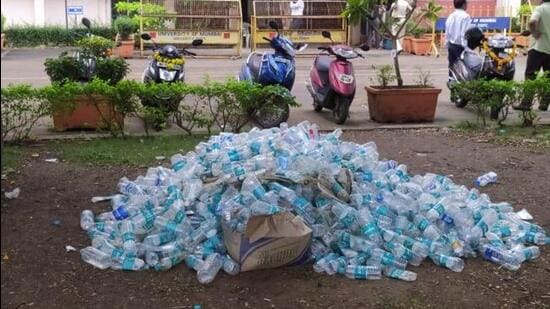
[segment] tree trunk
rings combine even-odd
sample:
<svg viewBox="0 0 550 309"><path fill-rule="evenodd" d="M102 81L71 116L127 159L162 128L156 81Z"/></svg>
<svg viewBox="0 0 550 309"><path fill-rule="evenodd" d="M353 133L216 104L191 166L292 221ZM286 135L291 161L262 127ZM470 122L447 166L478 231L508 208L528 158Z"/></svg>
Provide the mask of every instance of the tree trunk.
<svg viewBox="0 0 550 309"><path fill-rule="evenodd" d="M393 59L394 63L395 72L397 80L398 86L401 87L403 86L403 80L401 75L400 68L398 60L397 47L397 40L398 40L397 36L395 36L392 38L393 46L393 50L396 52Z"/></svg>

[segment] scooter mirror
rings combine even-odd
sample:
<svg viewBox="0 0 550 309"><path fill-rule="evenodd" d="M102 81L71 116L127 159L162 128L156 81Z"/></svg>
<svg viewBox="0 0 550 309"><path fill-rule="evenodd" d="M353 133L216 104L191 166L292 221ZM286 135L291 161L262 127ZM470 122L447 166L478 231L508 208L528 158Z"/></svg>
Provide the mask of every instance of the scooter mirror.
<svg viewBox="0 0 550 309"><path fill-rule="evenodd" d="M148 33L142 33L141 36L142 39L145 40L150 40L151 38L150 34Z"/></svg>
<svg viewBox="0 0 550 309"><path fill-rule="evenodd" d="M91 28L91 23L89 19L85 17L84 16L81 21L84 26L89 29Z"/></svg>
<svg viewBox="0 0 550 309"><path fill-rule="evenodd" d="M278 23L273 20L269 21L269 24L270 28L274 29L274 30L278 31L279 29Z"/></svg>
<svg viewBox="0 0 550 309"><path fill-rule="evenodd" d="M364 51L366 51L370 50L370 48L367 43L362 43L364 44L359 45L359 48Z"/></svg>
<svg viewBox="0 0 550 309"><path fill-rule="evenodd" d="M322 31L321 33L323 37L331 40L331 33L328 31Z"/></svg>
<svg viewBox="0 0 550 309"><path fill-rule="evenodd" d="M192 42L192 46L198 46L203 44L203 39L194 39Z"/></svg>

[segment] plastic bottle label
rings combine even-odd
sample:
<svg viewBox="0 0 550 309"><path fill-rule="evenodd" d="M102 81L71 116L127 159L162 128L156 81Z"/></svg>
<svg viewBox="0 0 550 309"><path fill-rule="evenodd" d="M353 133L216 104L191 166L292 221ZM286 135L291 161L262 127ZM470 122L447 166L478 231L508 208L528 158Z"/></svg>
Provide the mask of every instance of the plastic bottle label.
<svg viewBox="0 0 550 309"><path fill-rule="evenodd" d="M374 221L366 225L361 228L361 231L363 235L370 236L374 235L376 233L377 235L377 227Z"/></svg>
<svg viewBox="0 0 550 309"><path fill-rule="evenodd" d="M523 249L523 253L525 258L525 260L529 260L532 259L533 255L531 250L529 249Z"/></svg>
<svg viewBox="0 0 550 309"><path fill-rule="evenodd" d="M349 248L351 245L351 235L349 233L343 232L345 233L341 233L340 239L340 243L345 247Z"/></svg>
<svg viewBox="0 0 550 309"><path fill-rule="evenodd" d="M173 164L172 165L172 169L176 172L180 171L181 170L185 167L186 163L186 162L182 160L183 161L179 161Z"/></svg>
<svg viewBox="0 0 550 309"><path fill-rule="evenodd" d="M125 233L123 233L122 236L122 241L124 242L133 241L135 240L134 235L133 233L129 232Z"/></svg>
<svg viewBox="0 0 550 309"><path fill-rule="evenodd" d="M175 223L179 224L184 221L184 220L186 217L186 215L184 211L183 210L179 210L176 214L173 220Z"/></svg>
<svg viewBox="0 0 550 309"><path fill-rule="evenodd" d="M366 267L358 266L356 266L354 272L354 278L357 279L366 279L367 277L367 271Z"/></svg>
<svg viewBox="0 0 550 309"><path fill-rule="evenodd" d="M250 151L254 154L259 154L260 152L261 147L261 143L257 142L252 142L250 145Z"/></svg>
<svg viewBox="0 0 550 309"><path fill-rule="evenodd" d="M135 258L133 257L128 257L126 258L125 258L122 264L122 269L125 270L133 270L135 262Z"/></svg>
<svg viewBox="0 0 550 309"><path fill-rule="evenodd" d="M411 249L412 248L414 244L414 240L408 239L410 238L405 238L404 242L403 240L403 245L407 248Z"/></svg>
<svg viewBox="0 0 550 309"><path fill-rule="evenodd" d="M430 224L428 220L426 219L422 219L418 224L418 229L423 232Z"/></svg>
<svg viewBox="0 0 550 309"><path fill-rule="evenodd" d="M488 231L488 227L486 223L482 220L481 219L478 223L478 226L482 229L483 233L486 233Z"/></svg>
<svg viewBox="0 0 550 309"><path fill-rule="evenodd" d="M442 204L438 203L433 207L433 211L434 209L438 214L440 216L444 214L445 210L445 209Z"/></svg>
<svg viewBox="0 0 550 309"><path fill-rule="evenodd" d="M397 278L398 279L402 277L404 272L403 270L395 268L393 268L392 271L391 271L389 276L393 278Z"/></svg>
<svg viewBox="0 0 550 309"><path fill-rule="evenodd" d="M363 172L362 175L361 180L364 181L368 182L372 182L373 178L373 176L372 172Z"/></svg>
<svg viewBox="0 0 550 309"><path fill-rule="evenodd" d="M447 266L448 258L448 257L444 255L440 255L438 261L440 265Z"/></svg>
<svg viewBox="0 0 550 309"><path fill-rule="evenodd" d="M112 213L116 220L122 220L128 217L129 215L125 207L122 206L112 211Z"/></svg>
<svg viewBox="0 0 550 309"><path fill-rule="evenodd" d="M381 263L385 265L391 265L393 264L395 259L394 259L393 255L390 254L386 252L382 256Z"/></svg>
<svg viewBox="0 0 550 309"><path fill-rule="evenodd" d="M411 250L407 249L406 248L403 254L402 258L408 261L410 261L413 257L413 252Z"/></svg>
<svg viewBox="0 0 550 309"><path fill-rule="evenodd" d="M355 216L350 212L348 212L344 217L340 219L340 223L341 223L346 227L351 227L354 223L356 220Z"/></svg>
<svg viewBox="0 0 550 309"><path fill-rule="evenodd" d="M228 151L227 154L230 160L230 161L235 162L233 161L238 161L240 160L240 156L237 150L236 149L232 149Z"/></svg>
<svg viewBox="0 0 550 309"><path fill-rule="evenodd" d="M245 171L243 167L239 166L238 166L234 168L233 171L235 175L236 176L238 177L244 175L245 173Z"/></svg>
<svg viewBox="0 0 550 309"><path fill-rule="evenodd" d="M266 192L264 188L261 186L257 186L252 192L252 193L257 199L261 199L265 196Z"/></svg>

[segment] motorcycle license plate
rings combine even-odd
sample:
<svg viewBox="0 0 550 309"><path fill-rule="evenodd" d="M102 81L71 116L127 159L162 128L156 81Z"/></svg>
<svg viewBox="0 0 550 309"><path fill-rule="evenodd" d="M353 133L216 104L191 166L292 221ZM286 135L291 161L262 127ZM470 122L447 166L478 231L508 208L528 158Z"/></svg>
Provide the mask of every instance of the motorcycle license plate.
<svg viewBox="0 0 550 309"><path fill-rule="evenodd" d="M353 83L354 79L352 75L342 74L340 74L338 78L342 83L349 84Z"/></svg>
<svg viewBox="0 0 550 309"><path fill-rule="evenodd" d="M157 62L157 65L158 67L167 68L169 64L162 62ZM175 64L170 65L172 66L171 69L174 70L179 70L181 69L181 65Z"/></svg>

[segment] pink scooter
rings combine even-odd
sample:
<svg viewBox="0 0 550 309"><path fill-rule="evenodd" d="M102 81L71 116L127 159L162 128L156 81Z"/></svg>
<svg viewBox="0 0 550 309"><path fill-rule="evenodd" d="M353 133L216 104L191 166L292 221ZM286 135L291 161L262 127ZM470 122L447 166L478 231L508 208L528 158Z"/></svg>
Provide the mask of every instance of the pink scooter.
<svg viewBox="0 0 550 309"><path fill-rule="evenodd" d="M347 120L349 113L349 109L354 97L356 89L356 84L352 62L348 61L358 57L365 58L351 47L346 45L332 45L328 47L319 47L318 49L322 51L315 59L310 72L310 82L305 84L313 99L313 104L315 112L319 112L324 108L332 110L337 124L342 124ZM326 31L322 31L322 36L328 39L333 43L330 32ZM359 47L366 52L369 49L367 45L363 45ZM335 55L336 59L330 57Z"/></svg>

